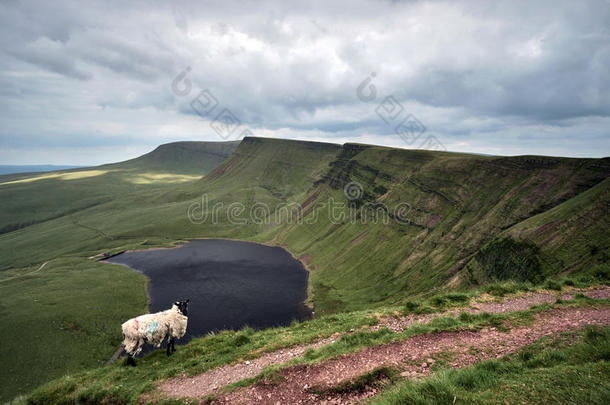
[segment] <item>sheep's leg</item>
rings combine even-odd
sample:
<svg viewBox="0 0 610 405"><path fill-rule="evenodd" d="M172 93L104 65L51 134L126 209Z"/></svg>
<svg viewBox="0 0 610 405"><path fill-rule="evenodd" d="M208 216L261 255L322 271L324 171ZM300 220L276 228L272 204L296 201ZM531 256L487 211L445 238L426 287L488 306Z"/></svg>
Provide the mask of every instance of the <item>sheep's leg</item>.
<svg viewBox="0 0 610 405"><path fill-rule="evenodd" d="M136 363L133 356L129 354L128 355L126 364L132 366L136 366Z"/></svg>
<svg viewBox="0 0 610 405"><path fill-rule="evenodd" d="M168 340L167 348L166 352L167 356L170 356L171 353L175 351L174 344L174 338L170 337Z"/></svg>
<svg viewBox="0 0 610 405"><path fill-rule="evenodd" d="M172 338L170 334L168 332L167 338L166 356L170 356L171 352Z"/></svg>
<svg viewBox="0 0 610 405"><path fill-rule="evenodd" d="M173 338L172 339L172 352L175 352L176 351L175 346L175 340L177 339Z"/></svg>

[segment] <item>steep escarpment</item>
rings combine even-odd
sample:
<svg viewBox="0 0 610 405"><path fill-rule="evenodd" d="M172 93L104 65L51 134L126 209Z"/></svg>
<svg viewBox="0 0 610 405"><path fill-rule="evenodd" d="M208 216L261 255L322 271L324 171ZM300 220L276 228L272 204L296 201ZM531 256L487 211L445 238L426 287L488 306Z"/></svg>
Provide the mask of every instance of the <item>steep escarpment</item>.
<svg viewBox="0 0 610 405"><path fill-rule="evenodd" d="M363 308L376 304L399 302L413 294L429 294L440 289L466 288L497 280L511 279L536 282L546 278L586 271L592 266L607 263L608 243L603 231L610 164L609 159L577 159L537 156L497 157L457 153L399 149L359 144L331 144L250 137L244 139L235 152L203 179L181 188L180 202L205 196L209 211L218 206L216 222L199 223L197 228L181 219L183 234L202 236L221 236L281 244L299 257L305 257L310 269L313 295L317 310L330 312ZM239 216L231 218L228 211L235 203L240 207ZM579 246L577 255L572 255L575 240ZM580 219L575 211L589 213ZM552 243L546 234L556 232Z"/></svg>
<svg viewBox="0 0 610 405"><path fill-rule="evenodd" d="M399 149L359 144L342 145L250 137L244 139L234 153L198 182L185 185L168 194L166 202L187 204L205 201L210 217L195 224L176 212L171 225L166 221L138 230L138 234L154 231L156 235L226 237L280 244L308 262L316 310L331 312L401 301L414 294L432 294L435 290L467 288L496 280L511 279L536 282L546 278L586 271L592 266L607 263L608 243L603 231L610 164L609 159L577 159L537 156L497 157L457 153ZM575 242L578 246L578 255L572 255ZM577 212L589 212L583 218Z"/></svg>
<svg viewBox="0 0 610 405"><path fill-rule="evenodd" d="M316 304L321 311L363 307L375 302L396 302L411 294L424 293L443 288L476 285L498 279L514 278L534 281L563 274L583 271L594 263L606 263L609 246L601 231L604 226L603 207L607 207L610 164L606 159L574 159L532 156L514 157L489 157L463 154L345 145L325 173L310 188L309 193L317 195L317 218L314 224L284 225L279 240L299 255L307 254L310 259ZM545 242L541 235L533 239L519 224L554 210L555 221L572 218L562 229L563 244ZM510 246L510 251L498 253L517 255L514 261L498 265L511 267L507 273L491 271L483 264L481 249L500 236L514 239L513 243L493 246ZM345 202L345 217L338 220L327 210L329 200ZM522 277L516 264L528 260L535 263L535 275ZM587 246L587 240L596 241L588 251L583 247L576 256L570 256L570 239ZM584 225L583 219L575 220L573 211L559 207L563 205L577 207L594 224ZM361 187L356 199L348 195L346 186ZM407 207L406 218L397 218L396 207ZM596 197L582 197L589 189Z"/></svg>

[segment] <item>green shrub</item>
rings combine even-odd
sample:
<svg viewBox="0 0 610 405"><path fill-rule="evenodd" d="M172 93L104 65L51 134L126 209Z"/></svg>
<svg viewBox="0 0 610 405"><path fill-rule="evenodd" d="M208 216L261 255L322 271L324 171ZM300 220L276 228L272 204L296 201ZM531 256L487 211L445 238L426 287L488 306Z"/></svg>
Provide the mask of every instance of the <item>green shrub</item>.
<svg viewBox="0 0 610 405"><path fill-rule="evenodd" d="M238 334L237 334L234 340L234 344L237 346L242 346L250 343L251 341L249 337L245 334L240 334L242 333Z"/></svg>
<svg viewBox="0 0 610 405"><path fill-rule="evenodd" d="M459 316L459 320L462 322L466 323L470 323L474 321L476 318L476 316L470 313L466 312L460 312Z"/></svg>
<svg viewBox="0 0 610 405"><path fill-rule="evenodd" d="M534 283L540 283L544 278L544 276L538 255L540 249L536 245L530 242L522 241L516 241L511 238L504 238L494 240L479 250L475 256L476 260L479 264L488 278L494 280L507 280L528 281Z"/></svg>
<svg viewBox="0 0 610 405"><path fill-rule="evenodd" d="M420 304L416 302L410 300L406 302L405 303L403 307L403 312L404 314L408 314L415 313L418 309L420 306Z"/></svg>
<svg viewBox="0 0 610 405"><path fill-rule="evenodd" d="M533 286L529 283L521 283L513 281L508 281L506 282L489 284L483 287L483 291L494 296L502 297L507 294L515 293L521 291L530 291Z"/></svg>
<svg viewBox="0 0 610 405"><path fill-rule="evenodd" d="M594 266L593 270L593 274L596 279L603 282L607 282L610 281L610 264L602 264Z"/></svg>
<svg viewBox="0 0 610 405"><path fill-rule="evenodd" d="M447 306L453 304L457 304L469 302L470 298L467 294L459 293L449 293L451 294L446 294L434 296L435 297L430 298L429 302L433 305L439 307Z"/></svg>
<svg viewBox="0 0 610 405"><path fill-rule="evenodd" d="M562 287L562 286L560 283L553 280L547 280L544 284L544 288L548 289L553 290L561 291Z"/></svg>

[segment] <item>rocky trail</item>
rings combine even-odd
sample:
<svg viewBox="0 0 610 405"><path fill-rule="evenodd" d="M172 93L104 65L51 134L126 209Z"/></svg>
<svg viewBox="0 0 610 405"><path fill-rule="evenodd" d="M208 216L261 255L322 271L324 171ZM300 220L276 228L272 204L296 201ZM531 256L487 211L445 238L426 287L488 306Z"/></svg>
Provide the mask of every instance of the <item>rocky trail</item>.
<svg viewBox="0 0 610 405"><path fill-rule="evenodd" d="M610 287L602 287L591 289L575 289L569 292L560 293L549 291L523 293L519 295L501 300L496 300L489 297L482 297L482 300L471 303L469 307L454 309L448 311L421 315L410 315L398 318L392 317L388 317L381 320L380 323L371 329L376 330L386 327L395 332L399 332L417 322L421 322L426 323L437 317L449 315L455 316L462 312L467 312L473 314L486 312L495 314L527 310L534 306L555 303L558 297L563 300L569 300L574 298L577 293L582 293L590 298L599 299L606 299L610 298Z"/></svg>
<svg viewBox="0 0 610 405"><path fill-rule="evenodd" d="M435 356L450 353L450 367L462 367L485 359L499 357L517 350L543 337L588 325L610 325L610 308L566 308L554 309L535 315L534 323L530 326L514 328L507 332L501 332L493 328L487 328L477 332L469 331L436 333L416 336L400 342L366 348L356 353L348 354L313 365L294 365L280 370L282 381L271 383L261 383L227 393L219 392L219 388L257 375L267 366L281 364L303 355L306 350L332 344L338 337L326 338L311 344L275 351L249 361L217 368L193 377L180 377L162 382L158 387L167 397L187 397L199 399L206 395L215 394L213 403L222 404L309 404L318 403L341 404L352 403L376 394L376 389L372 387L354 392L341 393L331 388L383 367L392 367L401 371L401 375L406 378L415 378L428 375ZM473 303L470 307L438 314L414 315L398 318L384 318L373 329L378 329L385 326L396 333L416 322L428 322L436 317L461 311L499 313L527 310L533 306L556 301L558 294L553 292L538 292L525 294L498 302L488 301ZM574 293L581 292L593 298L610 298L610 287L563 293L559 298L570 299Z"/></svg>

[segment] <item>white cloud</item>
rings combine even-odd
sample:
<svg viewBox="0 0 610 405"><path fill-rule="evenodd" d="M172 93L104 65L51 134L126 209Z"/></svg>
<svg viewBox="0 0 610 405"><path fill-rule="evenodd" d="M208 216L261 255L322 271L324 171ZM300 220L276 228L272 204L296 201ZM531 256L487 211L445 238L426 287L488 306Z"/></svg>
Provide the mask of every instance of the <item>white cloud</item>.
<svg viewBox="0 0 610 405"><path fill-rule="evenodd" d="M400 146L402 142L374 111L383 97L392 95L451 150L512 154L527 153L585 156L608 156L610 103L610 4L603 1L518 2L438 1L399 2L358 0L352 1L294 3L283 1L247 2L234 1L202 2L15 2L0 4L0 147L22 153L1 153L2 163L25 163L26 150L40 144L49 151L39 163L79 163L86 155L95 164L160 143L178 139L219 140L209 124L195 114L189 105L200 89L208 89L220 104L213 114L226 107L257 135L338 142L351 141ZM172 79L189 65L193 90L182 98L171 92ZM376 75L372 83L378 91L377 100L365 104L356 97L356 87L373 71ZM107 152L83 154L83 148Z"/></svg>

